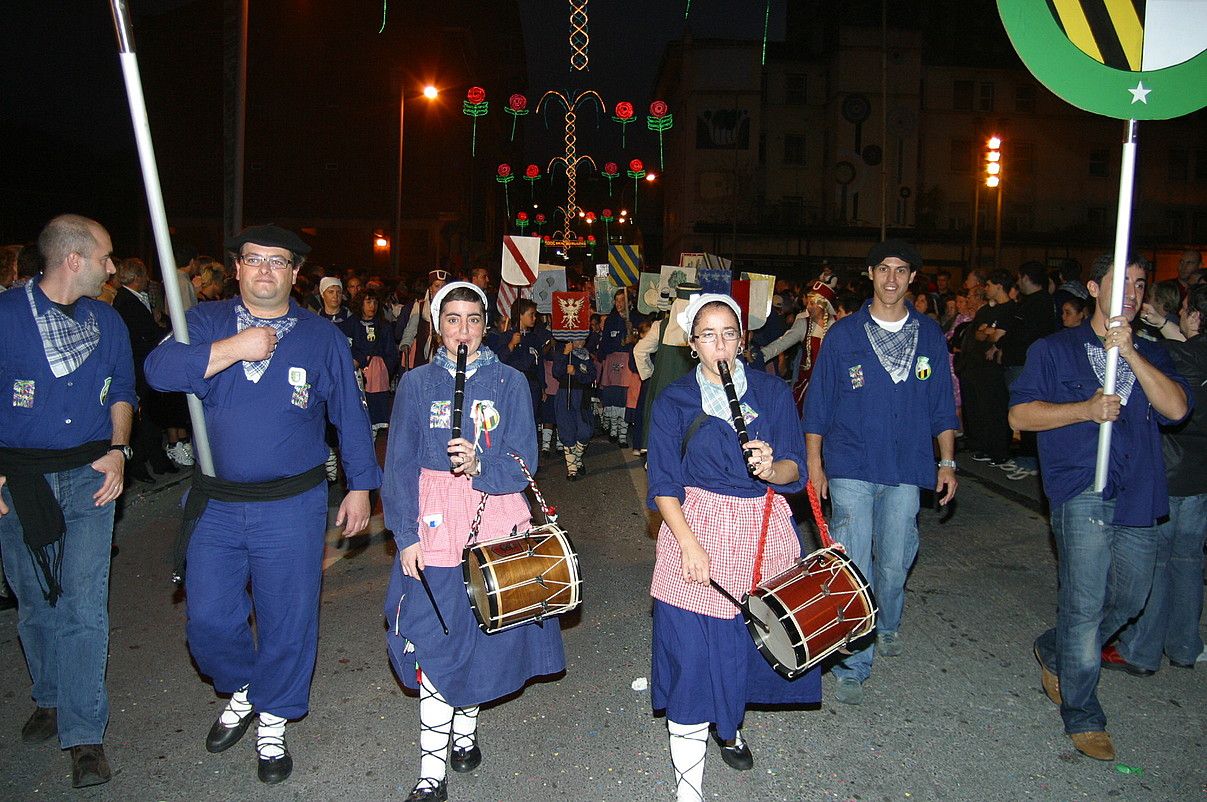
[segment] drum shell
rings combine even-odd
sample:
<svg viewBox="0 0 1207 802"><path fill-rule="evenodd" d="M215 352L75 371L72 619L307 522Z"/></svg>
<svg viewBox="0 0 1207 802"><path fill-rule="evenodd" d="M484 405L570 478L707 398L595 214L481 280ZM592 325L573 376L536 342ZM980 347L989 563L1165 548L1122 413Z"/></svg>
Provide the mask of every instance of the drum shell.
<svg viewBox="0 0 1207 802"><path fill-rule="evenodd" d="M834 549L822 549L809 555L787 570L762 582L747 598L743 611L746 625L759 651L778 672L791 679L804 673L826 657L871 632L875 626L877 608L872 590L855 564L843 553ZM771 632L764 632L758 621L768 626Z"/></svg>
<svg viewBox="0 0 1207 802"><path fill-rule="evenodd" d="M470 605L481 630L489 634L571 611L581 604L581 577L577 555L569 536L555 524L546 524L521 535L466 547L462 560L463 577Z"/></svg>

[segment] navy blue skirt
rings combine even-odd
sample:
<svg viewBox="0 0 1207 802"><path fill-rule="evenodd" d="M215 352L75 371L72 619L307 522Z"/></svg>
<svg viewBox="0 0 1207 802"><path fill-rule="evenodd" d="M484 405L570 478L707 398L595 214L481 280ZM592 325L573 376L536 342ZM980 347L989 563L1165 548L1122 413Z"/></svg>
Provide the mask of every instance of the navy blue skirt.
<svg viewBox="0 0 1207 802"><path fill-rule="evenodd" d="M791 682L773 670L757 650L740 614L731 619L720 619L688 611L655 599L653 610L653 638L651 684L651 700L654 711L664 711L668 719L683 724L714 723L720 739L733 739L743 720L747 705L792 705L815 704L821 701L820 670L816 667Z"/></svg>
<svg viewBox="0 0 1207 802"><path fill-rule="evenodd" d="M460 567L428 567L424 571L450 631L446 637L419 580L403 575L399 561L395 559L385 603L388 653L396 674L406 687L417 690L416 663L449 704L455 707L478 705L514 693L535 677L556 674L566 670L560 624L556 617L544 620L543 625L527 624L489 635L482 632L470 607ZM406 652L408 641L415 650Z"/></svg>

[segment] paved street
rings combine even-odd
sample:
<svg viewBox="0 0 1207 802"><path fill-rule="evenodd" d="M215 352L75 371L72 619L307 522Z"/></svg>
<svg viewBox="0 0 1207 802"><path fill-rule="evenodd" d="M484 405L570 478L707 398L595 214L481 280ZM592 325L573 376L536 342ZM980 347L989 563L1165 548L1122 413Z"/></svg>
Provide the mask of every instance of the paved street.
<svg viewBox="0 0 1207 802"><path fill-rule="evenodd" d="M709 800L1191 800L1207 796L1207 664L1190 671L1165 668L1150 679L1104 671L1100 692L1122 765L1098 762L1079 755L1062 732L1059 714L1041 692L1030 641L1054 620L1055 566L1045 521L1036 512L965 473L956 514L944 524L931 510L922 512L922 550L908 588L901 657L878 660L861 708L833 703L833 679L824 678L825 698L818 710L753 711L744 728L757 762L753 771L738 774L724 765L710 745L705 787ZM112 574L111 718L106 745L115 773L109 785L71 792L69 759L52 744L24 745L18 733L32 706L13 613L0 613L0 673L9 679L0 702L0 798L7 800L398 800L410 790L417 770L417 701L401 692L386 662L381 605L394 547L380 535L329 549L323 597L320 648L309 717L287 729L297 768L287 784L267 788L255 780L254 736L222 755L207 754L202 739L223 704L196 674L183 639L185 604L167 578L182 484L138 485L124 501ZM584 574L585 604L564 623L568 670L562 678L530 686L516 698L483 710L480 733L485 760L475 773L450 778L452 800L671 800L674 790L664 721L649 712L649 692L632 690L633 681L649 676L649 581L655 548L643 503L645 474L630 453L597 439L588 452L589 477L574 485L565 482L560 458L546 465L538 478L578 549Z"/></svg>

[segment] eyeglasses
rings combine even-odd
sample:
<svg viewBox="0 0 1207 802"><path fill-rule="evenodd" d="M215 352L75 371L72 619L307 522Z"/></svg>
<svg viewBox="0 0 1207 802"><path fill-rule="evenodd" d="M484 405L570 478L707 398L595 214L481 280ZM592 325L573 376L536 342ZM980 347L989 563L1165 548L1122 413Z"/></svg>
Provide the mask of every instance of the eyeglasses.
<svg viewBox="0 0 1207 802"><path fill-rule="evenodd" d="M289 268L293 265L293 261L280 256L266 256L258 254L249 254L245 255L241 255L237 258L244 266L255 269L267 264L273 270L283 270Z"/></svg>
<svg viewBox="0 0 1207 802"><path fill-rule="evenodd" d="M717 341L717 331L709 330L693 336L694 341L706 344L711 344ZM719 333L723 341L730 342L738 341L741 332L732 328L726 328Z"/></svg>

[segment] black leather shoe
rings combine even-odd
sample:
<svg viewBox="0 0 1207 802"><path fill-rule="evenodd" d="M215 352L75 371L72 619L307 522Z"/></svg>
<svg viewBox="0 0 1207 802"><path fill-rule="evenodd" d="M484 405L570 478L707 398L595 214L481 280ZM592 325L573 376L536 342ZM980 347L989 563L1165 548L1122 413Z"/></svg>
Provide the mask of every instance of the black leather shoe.
<svg viewBox="0 0 1207 802"><path fill-rule="evenodd" d="M11 592L7 595L0 595L0 611L18 608L18 601L15 595Z"/></svg>
<svg viewBox="0 0 1207 802"><path fill-rule="evenodd" d="M258 777L261 782L267 784L277 784L287 779L292 772L293 764L291 756L286 746L284 755L276 758L258 758Z"/></svg>
<svg viewBox="0 0 1207 802"><path fill-rule="evenodd" d="M232 727L227 727L222 724L221 717L215 721L206 738L205 746L208 752L217 754L222 752L234 745L242 738L249 726L254 716L254 710L251 710Z"/></svg>
<svg viewBox="0 0 1207 802"><path fill-rule="evenodd" d="M440 781L434 788L429 781L421 781L412 790L410 794L406 797L405 802L446 802L448 798L446 781Z"/></svg>
<svg viewBox="0 0 1207 802"><path fill-rule="evenodd" d="M482 753L480 747L476 744L468 750L452 749L449 760L449 765L452 770L461 773L467 773L472 771L478 767L482 760Z"/></svg>
<svg viewBox="0 0 1207 802"><path fill-rule="evenodd" d="M733 769L740 771L752 770L754 764L753 757L748 745L743 741L740 745L728 746L714 730L711 735L720 748L721 756L724 762Z"/></svg>
<svg viewBox="0 0 1207 802"><path fill-rule="evenodd" d="M26 743L35 743L45 741L57 734L57 708L36 707L28 720L22 729L21 734L22 741Z"/></svg>
<svg viewBox="0 0 1207 802"><path fill-rule="evenodd" d="M70 748L72 763L72 787L79 788L103 784L109 781L111 777L110 767L102 745L97 744L75 746Z"/></svg>

